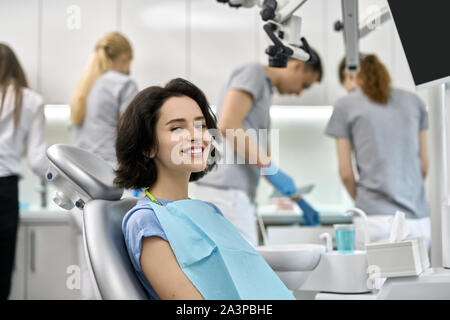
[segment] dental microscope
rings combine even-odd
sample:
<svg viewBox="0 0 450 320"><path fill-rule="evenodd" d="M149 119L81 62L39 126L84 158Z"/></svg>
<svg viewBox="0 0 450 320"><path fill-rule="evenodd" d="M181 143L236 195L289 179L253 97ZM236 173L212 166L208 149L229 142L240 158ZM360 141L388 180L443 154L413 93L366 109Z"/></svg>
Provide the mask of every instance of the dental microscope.
<svg viewBox="0 0 450 320"><path fill-rule="evenodd" d="M274 67L282 68L286 67L288 59L291 57L300 60L314 62L317 58L311 49L306 39L301 36L301 17L293 15L307 0L216 0L219 2L226 3L231 7L238 8L242 7L247 8L257 6L261 8L260 15L262 19L265 23L263 29L273 44L268 47L265 52L268 56L269 66Z"/></svg>

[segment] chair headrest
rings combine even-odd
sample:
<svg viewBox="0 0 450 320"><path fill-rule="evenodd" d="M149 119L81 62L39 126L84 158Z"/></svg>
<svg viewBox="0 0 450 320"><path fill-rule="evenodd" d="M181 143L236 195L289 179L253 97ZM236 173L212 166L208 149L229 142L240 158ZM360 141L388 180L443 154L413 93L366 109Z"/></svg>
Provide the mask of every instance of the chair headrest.
<svg viewBox="0 0 450 320"><path fill-rule="evenodd" d="M113 183L115 176L113 168L103 159L85 150L73 146L60 144L55 144L47 149L47 156L50 161L56 168L62 172L76 185L86 192L92 199L117 200L121 198L124 189L116 187Z"/></svg>

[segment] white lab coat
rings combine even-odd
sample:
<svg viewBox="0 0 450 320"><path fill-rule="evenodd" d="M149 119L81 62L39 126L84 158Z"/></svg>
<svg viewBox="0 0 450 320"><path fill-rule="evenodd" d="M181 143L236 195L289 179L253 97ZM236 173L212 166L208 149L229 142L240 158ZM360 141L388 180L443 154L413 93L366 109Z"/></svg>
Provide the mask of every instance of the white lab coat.
<svg viewBox="0 0 450 320"><path fill-rule="evenodd" d="M3 109L0 115L0 177L15 175L22 176L21 161L22 156L26 151L27 161L34 173L42 177L44 177L48 167L48 161L46 155L45 126L45 120L43 100L40 95L28 88L23 88L23 93L22 108L18 125L14 135L14 118L13 114L15 103L14 87L10 85L7 90L4 101ZM3 98L0 92L0 101Z"/></svg>

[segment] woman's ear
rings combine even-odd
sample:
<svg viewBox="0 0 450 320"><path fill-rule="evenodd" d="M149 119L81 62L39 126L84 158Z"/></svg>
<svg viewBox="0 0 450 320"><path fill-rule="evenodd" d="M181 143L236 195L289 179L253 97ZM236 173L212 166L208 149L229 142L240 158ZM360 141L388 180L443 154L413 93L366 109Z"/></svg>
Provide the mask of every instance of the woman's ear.
<svg viewBox="0 0 450 320"><path fill-rule="evenodd" d="M144 156L149 158L152 159L156 156L156 151L154 150L150 151L143 152L143 154Z"/></svg>

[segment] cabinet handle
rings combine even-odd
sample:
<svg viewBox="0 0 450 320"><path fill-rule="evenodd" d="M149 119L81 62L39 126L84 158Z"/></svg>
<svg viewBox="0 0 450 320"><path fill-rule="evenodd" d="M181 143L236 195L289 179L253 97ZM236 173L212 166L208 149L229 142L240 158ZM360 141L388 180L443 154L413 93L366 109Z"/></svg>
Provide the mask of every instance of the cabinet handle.
<svg viewBox="0 0 450 320"><path fill-rule="evenodd" d="M31 272L35 272L35 237L35 232L36 231L32 230L30 232L30 268Z"/></svg>

